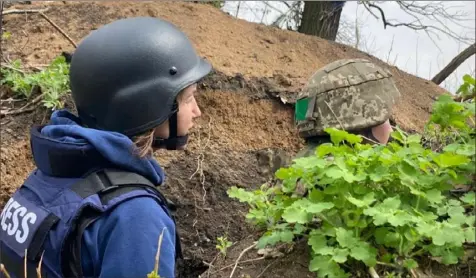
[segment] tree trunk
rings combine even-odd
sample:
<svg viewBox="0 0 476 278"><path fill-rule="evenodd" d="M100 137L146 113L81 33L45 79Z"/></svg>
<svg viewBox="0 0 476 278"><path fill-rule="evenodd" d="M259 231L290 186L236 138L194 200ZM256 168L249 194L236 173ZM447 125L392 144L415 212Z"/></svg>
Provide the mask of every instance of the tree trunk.
<svg viewBox="0 0 476 278"><path fill-rule="evenodd" d="M440 84L452 73L466 60L473 55L476 54L476 43L473 43L473 44L464 50L460 53L454 58L453 58L451 62L437 74L433 77L431 81L438 85Z"/></svg>
<svg viewBox="0 0 476 278"><path fill-rule="evenodd" d="M346 1L303 1L305 2L300 25L298 29L298 32L323 38L329 40L335 41L337 34L343 5Z"/></svg>

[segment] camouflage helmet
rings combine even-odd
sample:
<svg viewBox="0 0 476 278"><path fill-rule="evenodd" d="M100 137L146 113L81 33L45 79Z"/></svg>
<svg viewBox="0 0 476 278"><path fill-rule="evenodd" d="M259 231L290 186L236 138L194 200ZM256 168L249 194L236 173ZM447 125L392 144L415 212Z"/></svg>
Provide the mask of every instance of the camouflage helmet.
<svg viewBox="0 0 476 278"><path fill-rule="evenodd" d="M383 123L390 117L394 105L400 94L393 80L390 72L381 68L365 59L343 59L328 64L313 74L308 83L298 96L295 109L295 121L300 136L305 138L327 134L323 131L327 128L335 128L350 131L371 127Z"/></svg>

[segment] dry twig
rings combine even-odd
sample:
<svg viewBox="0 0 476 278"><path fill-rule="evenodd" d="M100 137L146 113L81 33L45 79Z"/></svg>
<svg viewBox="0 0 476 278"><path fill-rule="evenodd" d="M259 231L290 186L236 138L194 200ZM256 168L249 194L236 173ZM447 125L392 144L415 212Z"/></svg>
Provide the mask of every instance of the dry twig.
<svg viewBox="0 0 476 278"><path fill-rule="evenodd" d="M36 267L37 278L41 278L42 277L41 272L41 267L43 259L44 253L44 251L43 251L41 256L40 259L39 263L37 269Z"/></svg>
<svg viewBox="0 0 476 278"><path fill-rule="evenodd" d="M154 273L158 274L159 268L160 255L162 240L163 242L163 236L165 229L164 227L159 237L158 243L158 247L155 259L154 272Z"/></svg>
<svg viewBox="0 0 476 278"><path fill-rule="evenodd" d="M242 264L249 263L259 261L266 259L265 257L257 257L259 258L250 259L242 261L239 263ZM211 273L211 274L215 274L224 270L231 267L235 266L235 263L233 263L228 265L227 265Z"/></svg>
<svg viewBox="0 0 476 278"><path fill-rule="evenodd" d="M11 115L15 115L33 111L34 110L36 109L37 104L39 104L42 99L43 95L44 94L40 94L34 99L26 104L20 108L15 110L9 110L3 111L5 110L0 110L0 116L5 117L3 116Z"/></svg>
<svg viewBox="0 0 476 278"><path fill-rule="evenodd" d="M239 256L235 262L234 267L229 277L230 278L232 278L236 269L238 265L239 261L244 254L253 248L257 245L257 242L256 242L250 246L246 248L241 252Z"/></svg>
<svg viewBox="0 0 476 278"><path fill-rule="evenodd" d="M5 267L3 264L0 264L0 271L4 274L6 278L10 278L10 276Z"/></svg>
<svg viewBox="0 0 476 278"><path fill-rule="evenodd" d="M77 44L73 41L71 37L68 35L57 25L48 17L42 12L39 12L40 15L46 20L62 34L75 48L77 48Z"/></svg>
<svg viewBox="0 0 476 278"><path fill-rule="evenodd" d="M45 12L48 11L48 8L44 8L46 9L36 9L38 10L30 9L23 10L17 9L13 9L2 11L2 15L17 14L35 13Z"/></svg>
<svg viewBox="0 0 476 278"><path fill-rule="evenodd" d="M57 30L77 49L77 45L71 37L65 32L44 13L49 9L47 7L46 9L30 10L20 10L16 9L8 10L2 12L2 15L14 14L33 13L37 13L41 16L47 21Z"/></svg>

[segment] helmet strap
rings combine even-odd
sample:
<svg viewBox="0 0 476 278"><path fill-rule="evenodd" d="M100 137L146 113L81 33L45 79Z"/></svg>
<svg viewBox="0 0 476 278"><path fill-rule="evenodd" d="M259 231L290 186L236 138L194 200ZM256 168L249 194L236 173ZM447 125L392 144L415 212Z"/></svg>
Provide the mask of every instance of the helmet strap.
<svg viewBox="0 0 476 278"><path fill-rule="evenodd" d="M168 150L176 150L186 145L188 141L188 134L184 136L177 136L178 123L177 118L177 112L174 112L170 118L169 119L169 136L167 139L163 139L158 137L155 138L153 144L153 148L164 148Z"/></svg>

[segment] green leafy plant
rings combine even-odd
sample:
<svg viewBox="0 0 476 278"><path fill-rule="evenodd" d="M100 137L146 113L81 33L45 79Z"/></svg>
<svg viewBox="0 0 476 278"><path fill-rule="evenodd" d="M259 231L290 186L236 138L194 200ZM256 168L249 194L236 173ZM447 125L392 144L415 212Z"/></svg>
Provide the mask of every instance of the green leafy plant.
<svg viewBox="0 0 476 278"><path fill-rule="evenodd" d="M30 98L34 88L39 87L42 94L42 102L44 106L52 110L64 107L61 99L63 95L69 92L69 66L66 62L64 56L58 56L49 66L40 72L32 73L26 73L21 70L21 63L18 59L12 63L11 67L2 67L1 72L3 77L0 83L10 86L15 93L17 97L26 99Z"/></svg>
<svg viewBox="0 0 476 278"><path fill-rule="evenodd" d="M474 191L455 198L449 192L455 185L471 183L475 173L475 139L466 123L470 117L474 117L474 108L464 103L456 103L448 96L444 95L435 103L432 116L428 125L446 132L452 139L438 151L421 146L422 136L417 134L409 135L398 129L391 136L396 140L386 145L364 145L360 136L336 129L326 129L333 143L321 144L312 156L295 159L290 167L279 169L275 174L280 183L276 186L262 185L258 190L248 191L234 186L228 190L229 196L251 205L246 219L267 230L258 241L258 249L274 245L279 242L291 243L296 237L306 237L311 252L310 271L317 272L318 277L351 277L345 268L351 263L360 263L372 268L379 264L409 270L418 267L418 257L429 255L445 264L456 264L463 255L463 244L475 241L475 216L471 209L475 204ZM298 186L306 188L307 192L304 196L295 192Z"/></svg>
<svg viewBox="0 0 476 278"><path fill-rule="evenodd" d="M463 97L474 97L476 93L476 79L468 74L467 74L463 76L463 80L464 82L456 92L456 94L460 95Z"/></svg>
<svg viewBox="0 0 476 278"><path fill-rule="evenodd" d="M224 237L222 236L217 238L218 243L216 246L217 249L225 256L226 256L227 250L233 244L230 240L229 242L226 236Z"/></svg>

